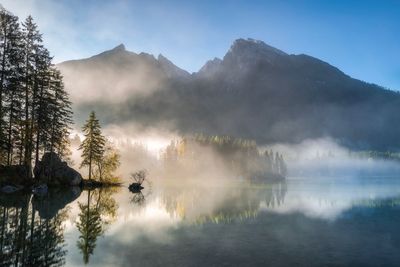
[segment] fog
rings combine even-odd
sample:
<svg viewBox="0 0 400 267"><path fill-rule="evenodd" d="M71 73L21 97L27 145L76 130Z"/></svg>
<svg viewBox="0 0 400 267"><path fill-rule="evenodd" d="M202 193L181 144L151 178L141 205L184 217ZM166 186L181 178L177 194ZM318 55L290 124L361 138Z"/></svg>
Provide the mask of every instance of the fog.
<svg viewBox="0 0 400 267"><path fill-rule="evenodd" d="M160 68L157 68L157 60L151 55L143 53L137 54L123 50L125 46L121 45L111 50L81 61L68 61L57 65L64 77L65 85L70 95L72 102L76 105L80 105L86 103L100 103L105 102L115 104L121 103L130 97L139 96L148 96L156 90L162 88L166 77L162 73Z"/></svg>
<svg viewBox="0 0 400 267"><path fill-rule="evenodd" d="M187 157L180 162L173 162L166 165L165 155L167 148L172 142L177 144L182 140L183 136L176 132L158 128L146 128L130 123L122 125L111 124L103 127L103 133L121 155L121 165L117 173L125 183L129 182L129 175L138 170L144 169L148 171L150 180L157 181L169 179L182 181L195 180L208 182L217 180L224 181L243 179L244 177L228 163L226 158L209 147L197 146L191 148L197 156L192 159ZM393 177L400 174L400 165L395 157L386 158L374 157L367 152L357 152L339 145L331 138L322 138L324 139L306 140L298 144L284 144L258 145L258 150L261 155L266 151L271 151L282 154L288 170L287 179L294 179L301 177L322 179L326 177L348 178L361 177ZM72 141L72 149L73 153L71 157L75 167L79 167L80 160L79 142ZM77 131L73 135L78 134L82 140L82 134ZM86 169L79 170L86 176Z"/></svg>
<svg viewBox="0 0 400 267"><path fill-rule="evenodd" d="M211 73L198 72L191 75L162 56L156 59L152 54L127 52L123 45L87 59L64 62L56 66L63 72L66 87L72 98L75 120L75 131L79 133L80 126L84 123L90 111L95 110L103 128L103 132L119 150L121 155L120 175L125 179L130 173L140 169L147 169L158 179L166 176L200 178L207 180L211 177L238 177L220 156L209 150L202 148L197 152L202 158L195 164L185 164L193 168L179 166L167 175L163 163L162 155L171 141L177 142L183 137L203 133L207 135L226 135L257 141L259 153L271 150L282 154L288 166L288 177L365 176L388 176L400 172L395 157L372 156L365 151L371 148L381 152L389 141L373 131L353 128L353 122L359 122L362 129L368 126L358 118L367 116L363 110L370 104L356 101L347 108L347 103L331 101L322 92L335 88L336 83L326 85L327 89L321 89L318 78L315 89L305 92L293 90L292 86L306 82L296 76L286 84L282 83L280 74L268 76L269 82L258 76L258 72L270 70L270 57L276 60L284 60L287 55L270 55L271 51L268 46L259 41L238 39L222 60L215 63ZM372 91L379 89L372 85L353 80L331 66L307 57L315 63L311 67L325 70L329 75L325 78L343 80L339 96L345 99L345 90L353 87ZM247 60L265 56L268 64L261 69ZM310 95L321 94L321 102L308 103ZM80 163L79 155L73 147L73 162ZM304 57L296 55L296 61L303 64ZM351 96L357 97L362 94L358 91ZM391 93L382 90L382 97ZM288 65L286 71L293 71L292 66ZM250 80L253 74L259 78ZM377 118L386 117L374 113ZM371 102L382 100L372 98ZM253 51L264 51L259 54Z"/></svg>
<svg viewBox="0 0 400 267"><path fill-rule="evenodd" d="M320 138L322 139L306 140L298 144L275 144L269 147L274 150L281 151L285 157L289 167L289 176L300 177L325 177L327 176L334 177L373 176L396 176L400 174L400 166L398 158L394 157L385 158L385 153L380 153L381 157L377 156L371 151L355 151L339 145L334 139L330 138Z"/></svg>
<svg viewBox="0 0 400 267"><path fill-rule="evenodd" d="M176 133L170 131L152 128L143 128L130 123L123 125L106 125L102 130L107 139L118 151L121 157L121 165L118 170L117 173L125 183L130 182L129 177L131 173L143 169L148 171L150 181L168 179L209 181L217 179L230 178L236 174L230 170L224 159L210 148L198 146L194 148L199 156L195 160L187 159L183 162L179 163L174 160L167 165L163 156L165 154L167 146L174 142L179 142L183 138ZM81 162L79 145L83 138L82 133L77 130L72 133L71 152L72 150L71 160L75 168L79 168L79 163ZM87 175L87 168L83 168L79 170L85 175Z"/></svg>

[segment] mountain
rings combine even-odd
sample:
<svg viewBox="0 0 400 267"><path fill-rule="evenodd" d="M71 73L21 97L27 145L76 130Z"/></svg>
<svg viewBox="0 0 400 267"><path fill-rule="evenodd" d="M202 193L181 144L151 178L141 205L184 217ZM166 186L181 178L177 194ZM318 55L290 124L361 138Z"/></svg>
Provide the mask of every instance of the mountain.
<svg viewBox="0 0 400 267"><path fill-rule="evenodd" d="M291 55L257 40L249 39L237 39L222 59L216 58L207 62L198 72L190 74L176 66L170 61L161 55L157 59L146 53L137 54L126 51L122 45L88 59L64 62L58 65L65 77L67 89L74 93L79 87L79 93L75 98L78 119L86 116L91 109L96 109L105 123L121 123L134 122L145 127L165 127L184 133L202 132L209 134L224 134L254 139L263 144L282 142L296 143L309 138L331 137L343 145L357 149L372 149L383 150L400 148L400 116L400 95L396 92L352 78L325 62L307 55ZM87 94L94 97L78 97Z"/></svg>
<svg viewBox="0 0 400 267"><path fill-rule="evenodd" d="M139 95L148 95L161 88L166 81L170 79L185 79L191 76L189 73L177 67L165 57L161 55L157 59L152 55L145 53L137 54L126 50L124 45L122 44L112 49L86 59L66 61L57 65L63 74L66 87L70 93L73 102L78 103L91 103L105 99L108 101L117 102L128 95L136 94Z"/></svg>

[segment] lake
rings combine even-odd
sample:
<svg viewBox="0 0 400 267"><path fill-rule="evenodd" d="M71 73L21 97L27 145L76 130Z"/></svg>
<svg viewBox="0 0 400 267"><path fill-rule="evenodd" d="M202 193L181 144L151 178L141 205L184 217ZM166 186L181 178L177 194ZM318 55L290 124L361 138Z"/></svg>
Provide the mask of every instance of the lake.
<svg viewBox="0 0 400 267"><path fill-rule="evenodd" d="M400 266L400 179L396 177L337 177L331 178L293 177L284 182L270 184L220 180L212 182L202 182L194 180L180 181L167 181L157 180L145 185L143 192L134 194L125 187L80 192L78 188L66 190L51 190L48 195L39 197L26 194L0 196L1 266L250 266Z"/></svg>

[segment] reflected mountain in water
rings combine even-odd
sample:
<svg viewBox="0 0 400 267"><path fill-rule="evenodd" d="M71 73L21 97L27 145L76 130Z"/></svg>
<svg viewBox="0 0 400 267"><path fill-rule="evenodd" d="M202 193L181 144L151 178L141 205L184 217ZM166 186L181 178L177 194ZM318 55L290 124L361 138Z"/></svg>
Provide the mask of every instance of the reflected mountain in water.
<svg viewBox="0 0 400 267"><path fill-rule="evenodd" d="M256 184L245 181L236 183L220 181L211 184L196 180L177 183L173 181L156 182L151 190L132 195L127 188L113 189L99 189L81 192L51 191L47 196L41 197L23 194L0 196L0 226L1 266L128 266L134 264L141 266L205 266L236 265L257 266L269 263L275 266L338 266L374 266L382 262L387 266L397 266L400 261L399 251L400 239L397 229L400 222L400 181L388 178L364 179L342 178L314 180L316 179L290 179L285 182Z"/></svg>

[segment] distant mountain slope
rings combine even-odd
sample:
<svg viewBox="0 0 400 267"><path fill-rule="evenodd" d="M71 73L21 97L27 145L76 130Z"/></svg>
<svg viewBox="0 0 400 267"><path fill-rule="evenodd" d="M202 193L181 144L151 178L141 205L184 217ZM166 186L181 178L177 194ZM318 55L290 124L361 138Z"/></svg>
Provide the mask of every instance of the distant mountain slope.
<svg viewBox="0 0 400 267"><path fill-rule="evenodd" d="M157 59L152 55L144 53L137 54L126 50L123 44L112 49L86 59L67 61L57 65L64 75L66 86L70 93L73 102L80 103L90 103L106 99L112 102L117 102L129 95L148 95L161 88L166 81L171 78L181 78L190 77L189 73L177 67L166 58L161 55Z"/></svg>
<svg viewBox="0 0 400 267"><path fill-rule="evenodd" d="M128 52L121 46L88 59L61 63L59 67L65 76L67 89L73 92L77 88L95 96L75 100L78 119L92 109L96 109L105 121L111 123L124 123L131 120L145 126L168 127L183 133L202 132L209 134L225 134L255 139L262 143L287 142L299 142L307 138L332 137L342 144L353 148L382 150L400 148L400 95L395 92L351 78L336 68L318 59L305 55L289 55L260 41L249 39L237 39L222 60L217 58L206 63L199 72L190 74L180 69L161 55L156 60L152 55ZM123 89L119 88L122 83Z"/></svg>

